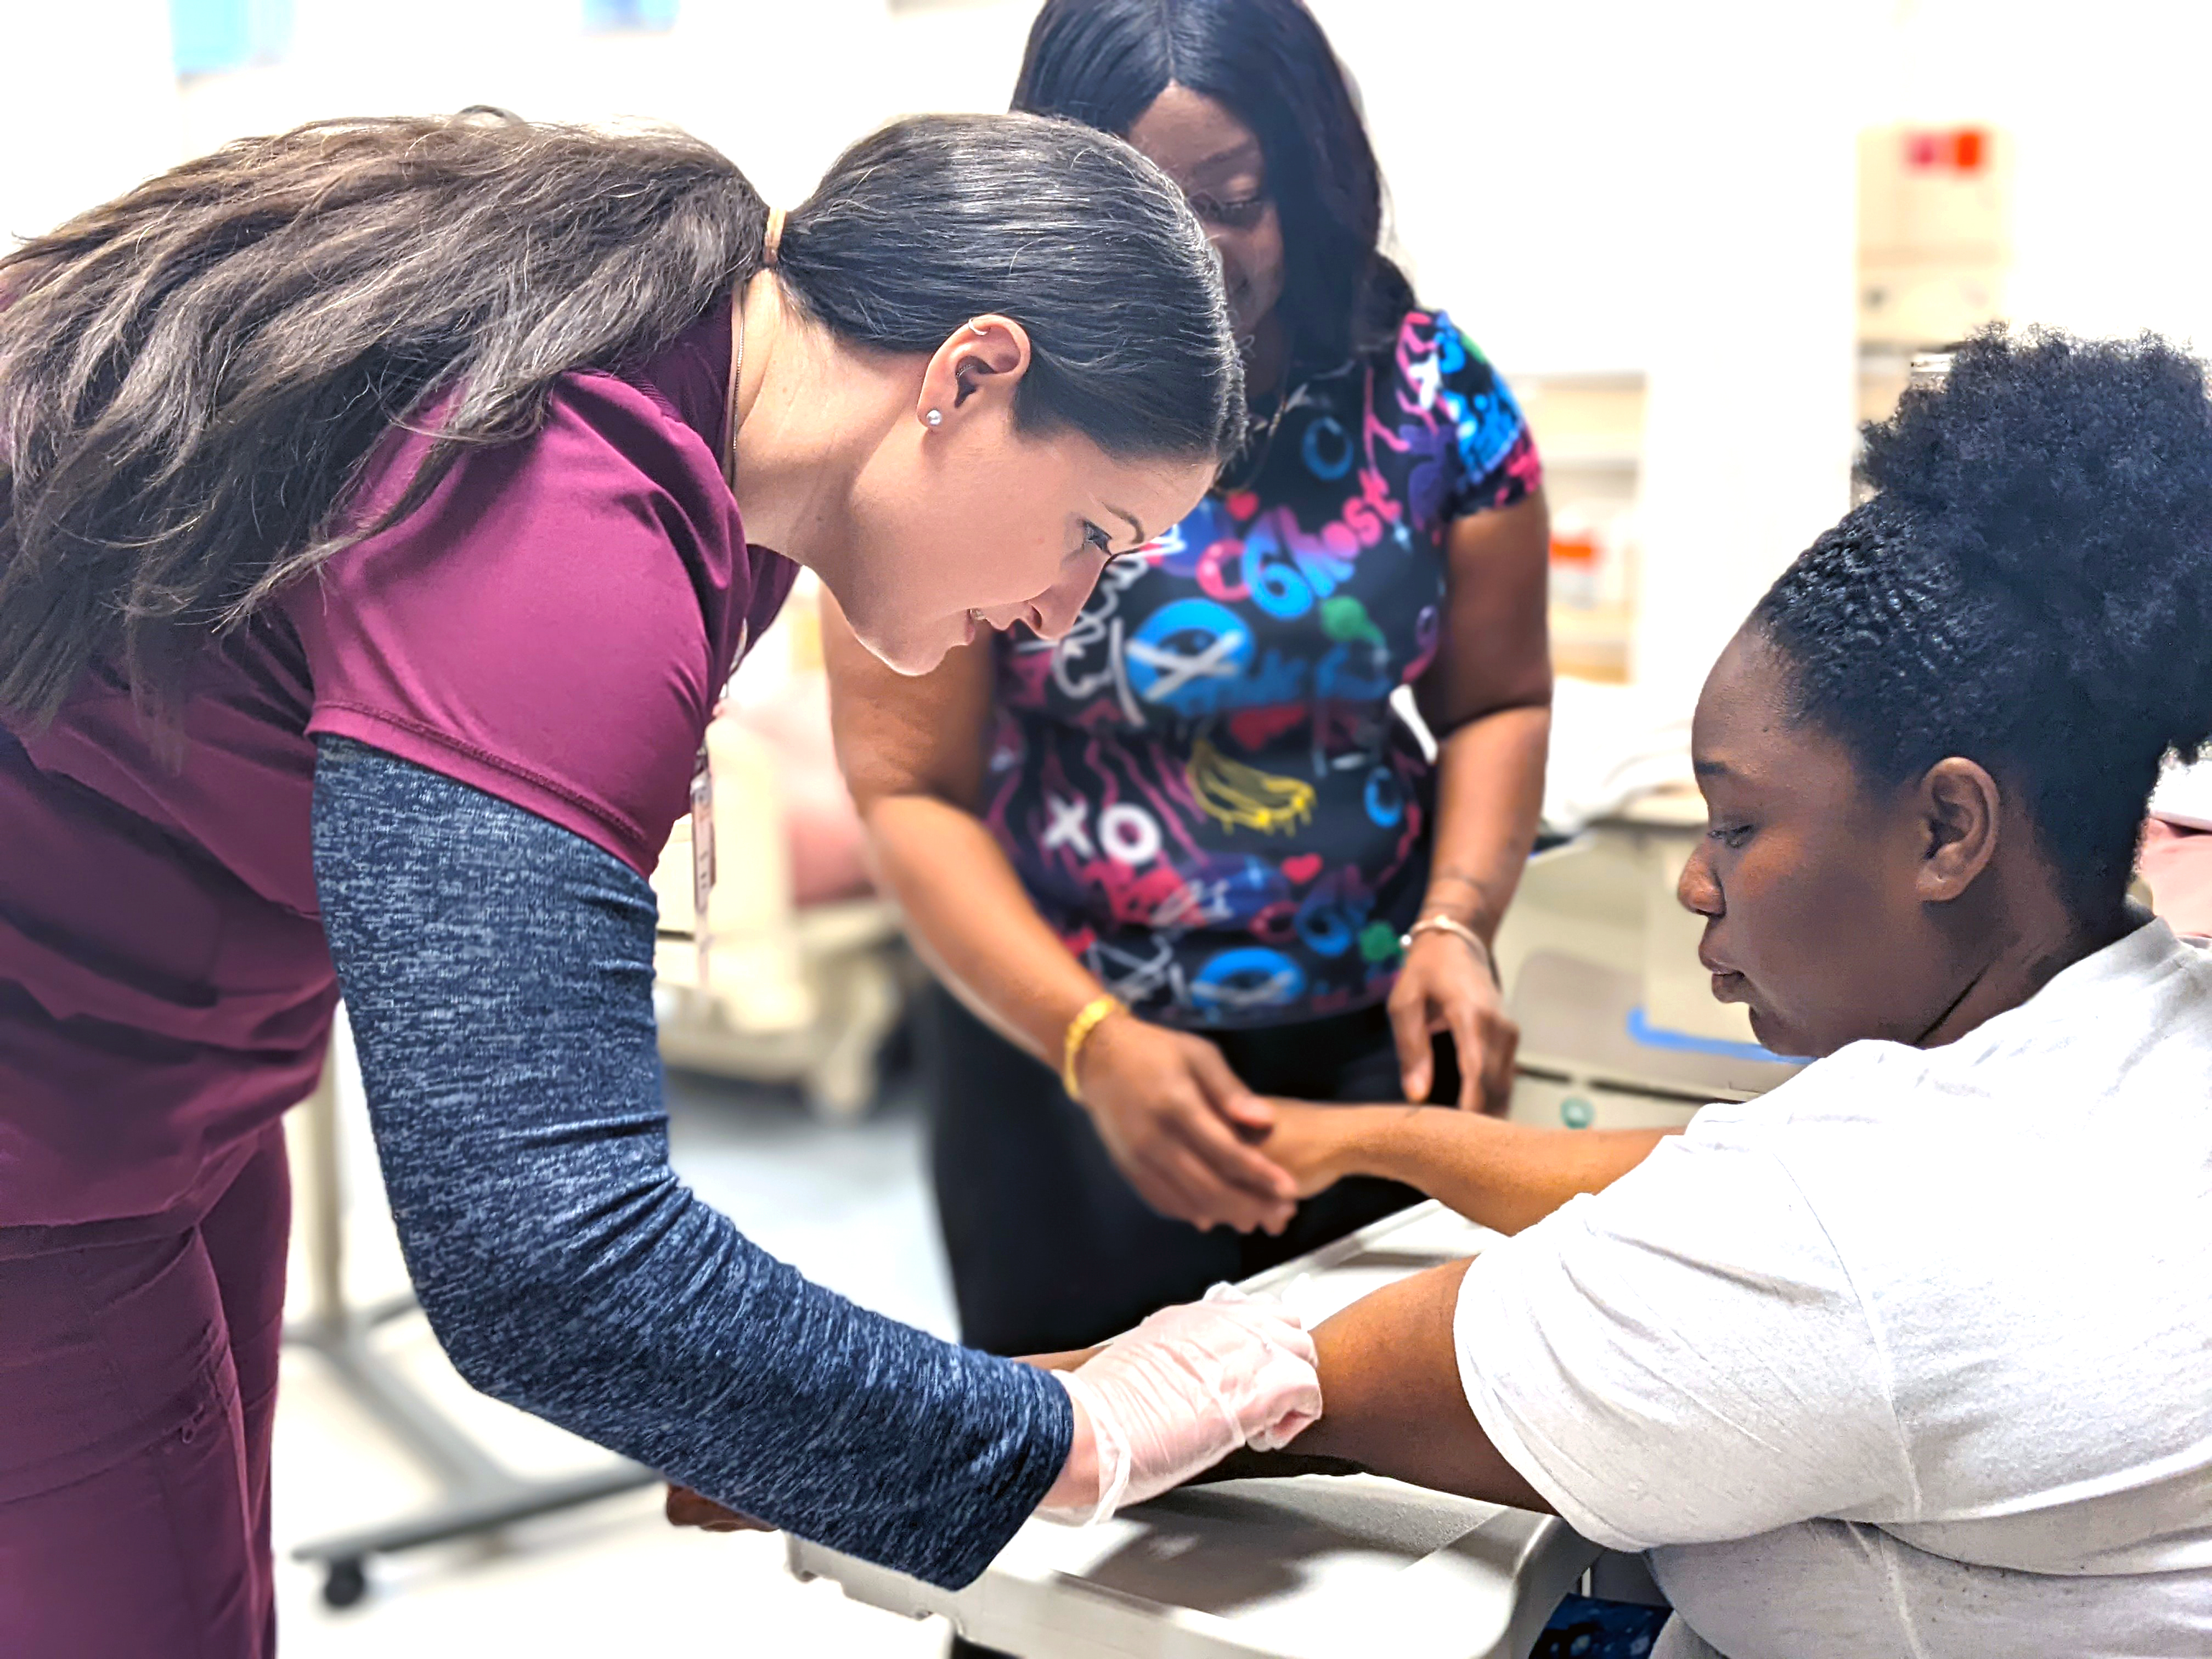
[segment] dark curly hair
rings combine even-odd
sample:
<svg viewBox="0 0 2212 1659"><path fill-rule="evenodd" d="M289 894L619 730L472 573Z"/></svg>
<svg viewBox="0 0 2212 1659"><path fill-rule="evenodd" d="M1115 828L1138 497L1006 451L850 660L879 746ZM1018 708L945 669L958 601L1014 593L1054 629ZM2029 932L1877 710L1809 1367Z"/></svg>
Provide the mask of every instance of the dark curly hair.
<svg viewBox="0 0 2212 1659"><path fill-rule="evenodd" d="M1384 193L1379 167L1350 85L1318 22L1300 0L1048 0L1033 23L1012 102L1015 110L1071 119L1123 137L1171 82L1221 102L1257 137L1288 253L1280 313L1287 334L1292 379L1328 371L1389 344L1415 296L1402 270L1379 249Z"/></svg>
<svg viewBox="0 0 2212 1659"><path fill-rule="evenodd" d="M1947 756L1974 759L2021 794L2070 904L2086 913L2118 905L2129 881L2146 801L2168 750L2193 754L2212 738L2212 413L2202 363L2155 336L2102 342L1992 325L1959 347L1943 385L1908 390L1893 419L1868 426L1861 477L1875 492L1796 560L1756 607L1752 620L1790 664L1799 716L1839 738L1875 777L1902 785Z"/></svg>

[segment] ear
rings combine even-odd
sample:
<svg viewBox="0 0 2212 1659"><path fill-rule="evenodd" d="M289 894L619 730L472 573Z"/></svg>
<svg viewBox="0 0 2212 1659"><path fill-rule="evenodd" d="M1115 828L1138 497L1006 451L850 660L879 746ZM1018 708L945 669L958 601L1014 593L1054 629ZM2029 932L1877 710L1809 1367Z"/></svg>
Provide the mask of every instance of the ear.
<svg viewBox="0 0 2212 1659"><path fill-rule="evenodd" d="M1011 412L1013 392L1031 363L1031 342L1022 324L994 313L979 316L963 325L938 348L925 369L915 415L927 426L932 410L942 416L934 429L945 430L963 418L971 419L986 411Z"/></svg>
<svg viewBox="0 0 2212 1659"><path fill-rule="evenodd" d="M1939 762L1924 775L1918 787L1917 803L1926 837L1916 882L1917 896L1924 902L1946 902L1960 897L1990 864L1998 846L2002 794L1992 775L1976 762L1954 756Z"/></svg>

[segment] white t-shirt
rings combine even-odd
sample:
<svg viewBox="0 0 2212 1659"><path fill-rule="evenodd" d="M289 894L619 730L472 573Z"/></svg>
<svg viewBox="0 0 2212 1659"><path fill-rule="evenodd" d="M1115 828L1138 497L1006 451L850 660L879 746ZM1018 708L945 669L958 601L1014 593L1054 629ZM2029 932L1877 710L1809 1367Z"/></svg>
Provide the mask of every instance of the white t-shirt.
<svg viewBox="0 0 2212 1659"><path fill-rule="evenodd" d="M2029 1002L1932 1052L1871 1041L1849 1046L1754 1103L1711 1106L1633 1172L1480 1256L1467 1275L1455 1319L1462 1376L1474 1413L1502 1454L1582 1534L1613 1548L1650 1551L1653 1571L1678 1610L1657 1654L1752 1659L2173 1659L2212 1654L2212 957L2154 921L2057 976Z"/></svg>

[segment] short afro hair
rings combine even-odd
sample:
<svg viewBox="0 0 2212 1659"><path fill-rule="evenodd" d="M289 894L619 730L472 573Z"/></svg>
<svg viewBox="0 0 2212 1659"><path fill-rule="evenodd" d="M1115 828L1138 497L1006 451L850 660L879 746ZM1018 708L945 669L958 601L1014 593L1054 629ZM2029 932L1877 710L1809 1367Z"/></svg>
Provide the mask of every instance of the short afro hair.
<svg viewBox="0 0 2212 1659"><path fill-rule="evenodd" d="M1875 493L1794 562L1753 611L1753 622L1790 665L1798 716L1840 738L1872 775L1901 786L1951 755L1973 759L2022 793L2045 853L2077 912L2116 904L2125 893L2148 798L2169 750L2192 756L2212 738L2212 414L2203 363L2157 337L2090 342L2044 329L2014 334L1995 325L1960 345L1942 385L1908 389L1891 420L1867 426L1860 477Z"/></svg>

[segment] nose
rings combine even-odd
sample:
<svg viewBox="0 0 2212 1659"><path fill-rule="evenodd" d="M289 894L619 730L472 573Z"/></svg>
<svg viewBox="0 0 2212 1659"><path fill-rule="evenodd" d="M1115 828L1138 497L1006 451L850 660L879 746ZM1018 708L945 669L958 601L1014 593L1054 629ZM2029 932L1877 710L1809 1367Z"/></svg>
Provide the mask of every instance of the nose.
<svg viewBox="0 0 2212 1659"><path fill-rule="evenodd" d="M1096 586L1096 577L1085 575L1066 577L1048 589L1034 602L1039 623L1037 630L1042 639L1056 641L1068 634Z"/></svg>
<svg viewBox="0 0 2212 1659"><path fill-rule="evenodd" d="M1709 919L1721 916L1725 911L1724 896L1710 860L1711 841L1701 837L1692 850L1678 879L1676 899L1687 911Z"/></svg>

